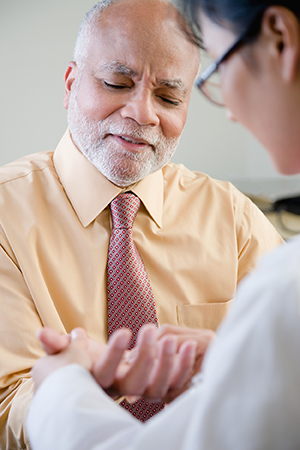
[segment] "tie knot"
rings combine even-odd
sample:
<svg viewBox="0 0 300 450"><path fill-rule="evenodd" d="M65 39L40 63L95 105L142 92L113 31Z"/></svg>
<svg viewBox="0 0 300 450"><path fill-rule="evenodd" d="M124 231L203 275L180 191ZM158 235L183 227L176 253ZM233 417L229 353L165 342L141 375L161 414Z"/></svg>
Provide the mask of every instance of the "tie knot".
<svg viewBox="0 0 300 450"><path fill-rule="evenodd" d="M112 217L112 221L113 229L120 228L131 228L132 226L140 205L140 200L137 196L130 192L126 192L118 195L110 204L110 208Z"/></svg>

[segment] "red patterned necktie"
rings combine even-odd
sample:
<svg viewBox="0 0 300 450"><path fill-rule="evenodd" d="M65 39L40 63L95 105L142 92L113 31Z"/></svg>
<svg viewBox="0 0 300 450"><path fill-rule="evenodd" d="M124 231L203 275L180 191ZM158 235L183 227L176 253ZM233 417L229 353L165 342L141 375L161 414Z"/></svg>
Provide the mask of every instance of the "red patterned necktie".
<svg viewBox="0 0 300 450"><path fill-rule="evenodd" d="M132 232L132 226L140 205L140 199L131 192L122 193L110 203L112 221L112 231L109 244L107 270L108 325L108 331L109 337L116 329L126 327L131 329L132 333L129 349L134 348L139 329L146 323L153 323L158 325L154 298L148 276L142 260L133 241ZM120 404L132 413L138 420L145 421L165 407L162 403L148 403L143 398L132 404L124 401Z"/></svg>

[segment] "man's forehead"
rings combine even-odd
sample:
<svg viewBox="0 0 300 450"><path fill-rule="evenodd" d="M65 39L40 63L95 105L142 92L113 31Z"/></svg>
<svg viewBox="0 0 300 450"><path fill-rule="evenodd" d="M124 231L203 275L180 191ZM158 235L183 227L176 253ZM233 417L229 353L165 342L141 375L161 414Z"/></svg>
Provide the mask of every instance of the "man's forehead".
<svg viewBox="0 0 300 450"><path fill-rule="evenodd" d="M172 2L168 0L114 0L112 4L94 18L96 19L91 33L97 35L100 31L114 33L116 29L122 32L126 30L133 35L139 35L140 33L149 39L149 36L157 34L164 29L168 34L174 34L178 37L180 37L183 44L189 40L190 30L187 33L188 25L184 17ZM164 46L163 40L160 45Z"/></svg>

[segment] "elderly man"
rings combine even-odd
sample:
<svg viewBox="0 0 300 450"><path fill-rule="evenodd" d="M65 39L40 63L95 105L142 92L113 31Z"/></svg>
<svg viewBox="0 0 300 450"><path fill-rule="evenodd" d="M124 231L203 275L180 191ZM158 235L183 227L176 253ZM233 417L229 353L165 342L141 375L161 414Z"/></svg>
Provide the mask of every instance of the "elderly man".
<svg viewBox="0 0 300 450"><path fill-rule="evenodd" d="M64 335L80 325L94 341L105 343L108 335L123 325L134 331L130 347L134 346L139 327L144 323L183 325L199 329L197 339L211 339L201 328L216 329L232 302L236 286L240 279L254 267L258 256L281 242L280 237L256 207L230 184L216 181L203 174L193 172L169 162L174 152L186 121L189 99L199 63L198 48L186 37L185 23L174 6L164 0L107 0L96 5L87 15L79 32L73 61L66 70L64 106L68 109L69 128L55 151L31 155L1 169L0 176L1 249L0 254L1 279L0 352L1 449L29 448L23 424L32 394L31 367L43 353L36 338L36 330L48 325ZM155 404L153 411L145 402L134 406L123 404L143 421L163 407Z"/></svg>

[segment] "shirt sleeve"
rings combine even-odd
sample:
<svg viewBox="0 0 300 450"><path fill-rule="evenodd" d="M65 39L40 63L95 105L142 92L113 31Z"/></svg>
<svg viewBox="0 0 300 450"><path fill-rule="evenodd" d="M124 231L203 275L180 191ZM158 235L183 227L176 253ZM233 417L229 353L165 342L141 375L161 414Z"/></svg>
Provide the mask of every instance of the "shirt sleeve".
<svg viewBox="0 0 300 450"><path fill-rule="evenodd" d="M0 329L0 446L2 450L21 449L29 448L25 428L25 420L29 403L32 397L32 381L30 375L31 368L39 357L44 355L36 337L36 331L42 327L40 319L21 272L7 251L0 244L0 256L1 278L0 290L1 302Z"/></svg>
<svg viewBox="0 0 300 450"><path fill-rule="evenodd" d="M249 273L255 268L260 257L284 242L283 239L268 219L256 205L247 197L234 188L233 191L233 197L235 214L237 238L238 268L237 282L239 283L244 276Z"/></svg>
<svg viewBox="0 0 300 450"><path fill-rule="evenodd" d="M65 367L51 374L37 391L30 409L27 423L29 436L34 450L81 450L139 450L205 450L209 449L230 450L234 449L253 450L293 450L300 447L300 366L299 351L300 347L299 286L298 276L288 275L282 278L271 267L250 276L241 283L234 306L220 329L219 335L210 348L206 357L201 381L147 423L143 425L112 402L96 384L88 372L76 365ZM284 267L285 261L280 260L280 268Z"/></svg>

